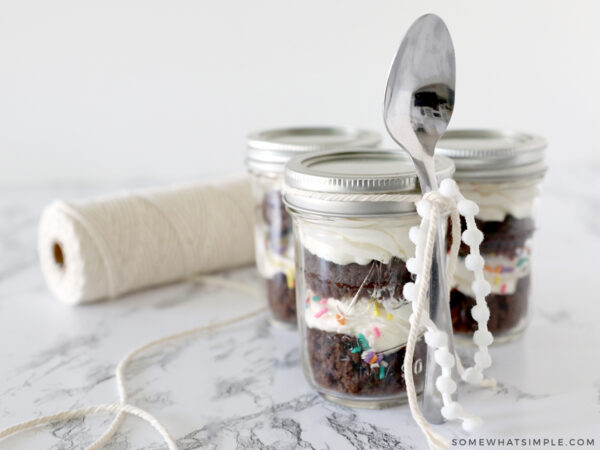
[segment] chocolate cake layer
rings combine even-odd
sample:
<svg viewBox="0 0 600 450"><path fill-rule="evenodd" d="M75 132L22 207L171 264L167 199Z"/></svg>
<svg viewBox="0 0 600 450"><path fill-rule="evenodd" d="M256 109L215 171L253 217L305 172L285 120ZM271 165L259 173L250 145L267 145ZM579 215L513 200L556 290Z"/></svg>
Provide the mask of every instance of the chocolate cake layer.
<svg viewBox="0 0 600 450"><path fill-rule="evenodd" d="M321 258L304 249L304 274L307 287L316 294L324 298L332 297L338 299L346 298L354 296L364 282L361 293L363 297L372 296L383 300L392 297L400 299L403 285L411 280L411 274L406 268L404 261L395 257L387 264L376 261L372 261L365 265L354 263L340 265Z"/></svg>
<svg viewBox="0 0 600 450"><path fill-rule="evenodd" d="M343 393L369 396L388 395L398 394L406 391L404 376L402 369L405 352L404 346L399 351L383 356L388 365L385 369L385 376L381 380L379 369L370 367L368 363L362 361L360 353L352 353L351 349L357 346L357 338L348 335L328 332L312 328L307 328L307 347L310 364L315 382L324 388ZM426 345L423 339L419 339L415 350L414 361L421 359L421 372L414 374L415 386L418 390L422 389L424 377L424 366L426 354Z"/></svg>
<svg viewBox="0 0 600 450"><path fill-rule="evenodd" d="M269 307L274 318L281 321L295 325L297 321L296 318L296 305L295 288L289 289L286 276L282 273L276 273L272 279L266 280L267 288L267 295Z"/></svg>
<svg viewBox="0 0 600 450"><path fill-rule="evenodd" d="M516 257L518 250L524 246L526 241L532 236L535 230L534 222L532 218L517 219L511 215L507 215L504 221L484 221L476 219L477 227L484 233L484 239L480 247L480 251L482 255L491 254L502 255L511 258ZM459 251L459 255L465 257L469 252L469 247L461 241L461 246ZM452 227L450 221L448 223L448 248L449 250L451 231ZM463 232L466 228L466 224L465 219L461 216L461 227Z"/></svg>
<svg viewBox="0 0 600 450"><path fill-rule="evenodd" d="M530 277L529 275L518 280L515 293L507 295L497 294L491 294L486 297L487 304L490 310L490 318L488 322L488 328L491 333L495 335L499 335L512 329L520 323L522 319L526 317L528 306L528 299L530 283ZM470 310L476 303L475 299L464 294L456 289L451 291L450 299L451 313L454 332L469 334L477 330L477 324L471 315Z"/></svg>

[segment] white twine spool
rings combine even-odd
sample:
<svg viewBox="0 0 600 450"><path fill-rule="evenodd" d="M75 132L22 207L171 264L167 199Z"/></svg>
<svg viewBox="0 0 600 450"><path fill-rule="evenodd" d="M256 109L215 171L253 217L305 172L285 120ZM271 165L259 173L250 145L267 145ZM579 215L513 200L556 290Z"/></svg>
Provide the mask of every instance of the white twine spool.
<svg viewBox="0 0 600 450"><path fill-rule="evenodd" d="M182 279L191 275L216 271L247 264L253 261L252 194L248 178L213 184L187 185L158 190L125 194L78 204L57 201L48 206L43 213L39 226L38 249L42 270L48 285L56 297L68 304L88 303L102 299L115 297L140 289Z"/></svg>

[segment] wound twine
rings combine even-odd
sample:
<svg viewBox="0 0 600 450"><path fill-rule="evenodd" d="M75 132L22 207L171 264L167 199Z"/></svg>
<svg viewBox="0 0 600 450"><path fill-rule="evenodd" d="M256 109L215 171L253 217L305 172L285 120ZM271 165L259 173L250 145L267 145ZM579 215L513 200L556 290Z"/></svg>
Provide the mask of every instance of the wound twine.
<svg viewBox="0 0 600 450"><path fill-rule="evenodd" d="M253 201L249 179L240 179L216 184L204 184L176 186L159 190L142 191L103 198L83 203L54 202L45 209L40 222L38 236L38 251L43 274L50 289L57 298L68 304L78 304L116 297L137 290L183 279L194 274L208 273L251 263L254 258L252 225Z"/></svg>

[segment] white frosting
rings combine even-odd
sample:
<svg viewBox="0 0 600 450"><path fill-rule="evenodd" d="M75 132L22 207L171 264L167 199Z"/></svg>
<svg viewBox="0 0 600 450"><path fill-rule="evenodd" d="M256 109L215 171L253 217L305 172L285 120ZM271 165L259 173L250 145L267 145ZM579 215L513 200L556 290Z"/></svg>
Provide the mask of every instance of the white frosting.
<svg viewBox="0 0 600 450"><path fill-rule="evenodd" d="M530 253L529 246L527 245L519 251L515 258L508 258L504 256L498 255L493 256L489 255L484 256L485 263L484 272L484 278L491 284L491 294L504 294L508 295L515 294L518 280L530 274ZM475 297L471 287L474 280L473 273L466 268L463 257L458 259L454 279L454 287L467 296Z"/></svg>
<svg viewBox="0 0 600 450"><path fill-rule="evenodd" d="M321 222L312 222L305 220L298 224L302 245L313 254L323 259L342 265L353 263L364 265L373 260L388 263L393 256L406 260L414 255L414 245L409 239L408 235L410 227L416 224L419 218L409 221L401 218L389 219L343 219L337 218L329 223Z"/></svg>
<svg viewBox="0 0 600 450"><path fill-rule="evenodd" d="M294 273L295 262L294 261L294 247L292 235L288 236L290 240L284 253L280 254L272 251L268 249L265 243L267 232L266 226L255 226L254 230L255 240L255 246L256 260L259 273L265 278L269 279L278 273L282 273L286 275Z"/></svg>
<svg viewBox="0 0 600 450"><path fill-rule="evenodd" d="M410 326L408 319L412 311L410 304L387 300L375 306L375 301L368 298L361 298L356 301L350 310L351 298L343 301L328 297L325 301L312 299L314 293L307 291L308 299L304 299L304 316L305 322L308 327L334 333L340 333L357 337L360 333L366 338L372 350L379 353L396 352L398 347L406 343Z"/></svg>
<svg viewBox="0 0 600 450"><path fill-rule="evenodd" d="M539 195L539 188L537 184L533 184L518 186L506 183L469 183L463 182L459 184L462 194L467 198L477 203L480 210L476 217L485 221L503 221L507 215L511 215L516 218L520 219L533 216L534 208L537 199Z"/></svg>

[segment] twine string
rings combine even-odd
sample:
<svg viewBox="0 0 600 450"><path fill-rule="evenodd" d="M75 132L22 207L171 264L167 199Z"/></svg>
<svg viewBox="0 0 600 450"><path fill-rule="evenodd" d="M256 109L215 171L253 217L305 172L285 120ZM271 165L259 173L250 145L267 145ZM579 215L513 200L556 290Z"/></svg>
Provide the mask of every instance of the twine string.
<svg viewBox="0 0 600 450"><path fill-rule="evenodd" d="M177 444L165 427L155 417L145 410L127 403L127 392L124 379L124 373L130 362L143 352L171 341L205 332L211 331L235 324L256 316L266 311L266 307L264 306L249 312L224 321L203 325L178 332L153 340L135 348L122 358L116 369L116 381L119 394L119 401L115 403L98 405L75 409L71 409L18 423L0 430L0 440L21 432L35 428L49 423L68 420L93 414L99 414L103 412L111 412L116 413L116 417L106 431L94 442L88 446L85 450L96 450L108 443L120 426L126 414L134 415L148 422L160 435L170 450L178 450ZM231 289L257 299L261 298L257 290L246 284L215 276L197 276L190 279L192 281Z"/></svg>

